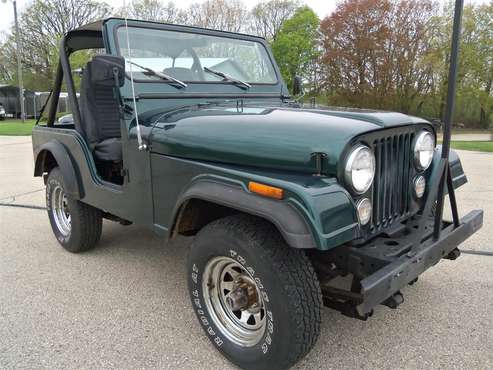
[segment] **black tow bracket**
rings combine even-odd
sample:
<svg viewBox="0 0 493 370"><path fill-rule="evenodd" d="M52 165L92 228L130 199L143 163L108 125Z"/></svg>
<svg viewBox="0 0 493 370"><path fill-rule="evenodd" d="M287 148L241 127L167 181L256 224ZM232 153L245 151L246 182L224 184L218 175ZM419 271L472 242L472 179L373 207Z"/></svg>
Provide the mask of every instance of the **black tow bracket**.
<svg viewBox="0 0 493 370"><path fill-rule="evenodd" d="M382 305L386 306L392 309L397 309L398 306L404 302L404 298L401 292L399 291L387 299L383 302L382 301Z"/></svg>
<svg viewBox="0 0 493 370"><path fill-rule="evenodd" d="M455 260L460 257L461 253L459 249L457 248L456 248L449 253L449 254L442 258L450 260Z"/></svg>
<svg viewBox="0 0 493 370"><path fill-rule="evenodd" d="M435 241L430 237L423 241L418 247L413 250L412 256L404 254L360 281L361 287L362 302L357 307L359 313L363 315L371 310L377 305L383 302L393 305L396 302L389 302L388 298L395 299L395 292L399 292L406 285L413 281L422 273L430 267L437 263L443 258L456 259L460 253L457 248L461 243L481 228L483 221L483 210L474 210L463 217L460 221L460 226L455 228L453 224L446 225L442 230L440 239ZM378 245L376 250L379 250Z"/></svg>

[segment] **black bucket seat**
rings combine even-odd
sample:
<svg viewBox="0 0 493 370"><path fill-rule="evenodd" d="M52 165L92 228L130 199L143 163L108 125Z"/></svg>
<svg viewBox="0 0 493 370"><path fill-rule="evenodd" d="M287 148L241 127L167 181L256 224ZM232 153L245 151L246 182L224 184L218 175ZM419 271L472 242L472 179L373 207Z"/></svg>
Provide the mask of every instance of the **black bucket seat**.
<svg viewBox="0 0 493 370"><path fill-rule="evenodd" d="M105 161L122 162L122 153L119 99L117 95L115 85L104 81L99 81L96 77L102 72L97 69L101 67L96 58L89 62L83 72L81 83L80 110L81 112L81 133L88 143L96 158Z"/></svg>

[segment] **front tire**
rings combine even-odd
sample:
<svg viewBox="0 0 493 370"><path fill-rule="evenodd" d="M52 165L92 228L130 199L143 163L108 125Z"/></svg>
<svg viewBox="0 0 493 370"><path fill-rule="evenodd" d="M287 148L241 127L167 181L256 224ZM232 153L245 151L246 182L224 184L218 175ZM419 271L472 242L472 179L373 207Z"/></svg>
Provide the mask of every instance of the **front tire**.
<svg viewBox="0 0 493 370"><path fill-rule="evenodd" d="M231 361L242 368L255 369L280 369L289 368L307 354L316 342L319 335L322 301L320 287L311 263L303 251L290 248L272 225L254 217L239 215L220 219L204 227L195 238L188 259L188 282L193 308L206 334L218 350Z"/></svg>
<svg viewBox="0 0 493 370"><path fill-rule="evenodd" d="M56 167L49 173L46 185L46 200L48 215L52 229L58 241L64 249L70 252L75 253L86 251L94 247L100 238L102 229L102 215L100 210L72 198L66 195L66 189L62 175L58 167Z"/></svg>

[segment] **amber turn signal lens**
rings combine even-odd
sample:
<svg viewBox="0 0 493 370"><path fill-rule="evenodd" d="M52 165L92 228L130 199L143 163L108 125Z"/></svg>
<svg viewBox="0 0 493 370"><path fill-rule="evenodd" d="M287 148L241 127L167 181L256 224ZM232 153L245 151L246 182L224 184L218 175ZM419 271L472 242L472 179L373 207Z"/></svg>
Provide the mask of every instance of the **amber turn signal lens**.
<svg viewBox="0 0 493 370"><path fill-rule="evenodd" d="M284 194L283 189L278 188L254 182L249 182L249 183L248 187L251 192L265 196L270 198L279 199L283 199Z"/></svg>

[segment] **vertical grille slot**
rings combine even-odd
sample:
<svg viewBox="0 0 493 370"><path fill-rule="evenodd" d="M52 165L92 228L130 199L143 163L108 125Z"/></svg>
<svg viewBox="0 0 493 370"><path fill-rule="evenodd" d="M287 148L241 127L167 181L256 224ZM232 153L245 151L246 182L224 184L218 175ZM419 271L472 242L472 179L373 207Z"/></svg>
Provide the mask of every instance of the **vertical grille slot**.
<svg viewBox="0 0 493 370"><path fill-rule="evenodd" d="M389 226L409 213L410 209L409 195L412 163L411 159L412 145L414 133L409 132L378 138L373 141L373 146L376 162L375 178L373 188L373 215L371 231L375 232L381 229Z"/></svg>

